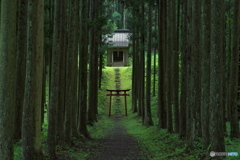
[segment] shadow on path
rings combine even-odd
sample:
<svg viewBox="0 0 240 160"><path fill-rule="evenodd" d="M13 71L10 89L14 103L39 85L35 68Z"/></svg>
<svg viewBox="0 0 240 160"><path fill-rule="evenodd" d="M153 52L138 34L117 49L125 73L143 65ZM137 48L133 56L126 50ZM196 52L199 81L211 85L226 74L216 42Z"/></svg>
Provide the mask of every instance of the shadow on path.
<svg viewBox="0 0 240 160"><path fill-rule="evenodd" d="M114 120L114 127L107 136L99 140L100 143L98 149L99 153L98 154L94 159L99 160L146 160L146 158L144 158L144 154L138 146L138 142L130 135L128 134L126 130L121 124L121 116L115 115L113 116Z"/></svg>

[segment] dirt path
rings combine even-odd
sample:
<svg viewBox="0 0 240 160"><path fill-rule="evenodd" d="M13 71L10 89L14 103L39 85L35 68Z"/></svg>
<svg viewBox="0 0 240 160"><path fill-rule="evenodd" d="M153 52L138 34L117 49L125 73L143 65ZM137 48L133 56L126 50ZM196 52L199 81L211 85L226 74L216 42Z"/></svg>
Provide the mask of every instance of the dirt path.
<svg viewBox="0 0 240 160"><path fill-rule="evenodd" d="M111 130L109 135L100 140L100 143L98 148L99 152L97 156L93 159L100 160L146 160L146 158L144 158L144 154L140 149L138 146L138 142L130 135L127 132L121 124L121 117L115 117L114 120L114 125L115 127Z"/></svg>
<svg viewBox="0 0 240 160"><path fill-rule="evenodd" d="M89 159L94 160L147 160L147 158L144 158L144 152L142 152L138 145L138 143L132 136L127 133L126 129L122 126L121 121L124 117L124 113L122 113L122 109L123 103L120 97L114 96L113 98L113 102L112 106L113 106L112 114L111 118L113 119L113 126L114 126L105 137L99 140L99 146L97 147L98 153L93 157ZM117 89L121 89L121 78L120 71L119 67L114 69L115 75L115 80L114 80L116 84L115 88Z"/></svg>

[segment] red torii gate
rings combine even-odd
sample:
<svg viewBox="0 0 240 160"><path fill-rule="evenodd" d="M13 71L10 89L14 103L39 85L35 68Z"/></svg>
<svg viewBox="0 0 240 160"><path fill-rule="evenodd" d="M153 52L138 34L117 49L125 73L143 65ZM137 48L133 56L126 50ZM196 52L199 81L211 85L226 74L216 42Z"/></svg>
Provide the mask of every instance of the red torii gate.
<svg viewBox="0 0 240 160"><path fill-rule="evenodd" d="M112 96L124 96L125 98L125 115L127 115L127 105L126 96L128 96L130 95L125 93L128 91L130 91L130 89L124 90L107 90L109 89L105 90L110 92L110 94L105 95L108 96L110 96L110 100L109 113L109 117L111 114L111 108ZM120 94L119 92L124 92L124 94ZM111 92L113 92L117 92L114 94Z"/></svg>

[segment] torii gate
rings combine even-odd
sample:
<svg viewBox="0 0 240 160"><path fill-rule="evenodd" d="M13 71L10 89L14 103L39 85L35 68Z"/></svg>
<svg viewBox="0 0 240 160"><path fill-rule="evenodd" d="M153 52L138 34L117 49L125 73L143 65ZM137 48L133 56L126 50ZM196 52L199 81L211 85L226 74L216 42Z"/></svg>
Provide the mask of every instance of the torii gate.
<svg viewBox="0 0 240 160"><path fill-rule="evenodd" d="M105 90L110 92L111 93L106 95L106 96L110 96L110 100L109 113L109 117L111 114L111 108L112 96L124 96L125 100L125 115L127 115L127 105L126 96L128 96L130 95L125 93L128 91L130 91L130 89L124 90L107 90L109 89ZM124 94L119 94L119 92L124 92ZM112 92L117 92L114 94L112 94Z"/></svg>

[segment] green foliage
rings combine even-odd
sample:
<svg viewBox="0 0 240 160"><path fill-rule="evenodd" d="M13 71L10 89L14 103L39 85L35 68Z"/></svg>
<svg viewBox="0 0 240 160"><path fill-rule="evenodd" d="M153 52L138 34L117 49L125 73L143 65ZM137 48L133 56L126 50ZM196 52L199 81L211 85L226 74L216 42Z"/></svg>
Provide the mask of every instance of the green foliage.
<svg viewBox="0 0 240 160"><path fill-rule="evenodd" d="M237 152L239 155L236 157L232 156L234 157L226 157L226 159L235 160L240 159L240 139L232 139L229 137L225 137L225 142L226 152ZM227 134L230 135L230 122L227 122L226 125L227 130Z"/></svg>
<svg viewBox="0 0 240 160"><path fill-rule="evenodd" d="M123 119L122 124L127 130L127 132L133 136L139 143L141 147L146 153L149 159L153 160L168 159L187 159L187 160L208 158L209 153L202 149L202 139L200 138L197 139L195 145L195 149L191 150L187 147L185 141L181 140L177 134L170 134L165 129L159 130L156 126L148 127L142 126L142 122L140 118L135 114L131 113L131 97L127 97L128 111L128 116ZM98 122L92 126L88 126L88 130L90 135L93 139L89 139L84 137L72 137L73 143L71 146L63 144L56 146L56 152L57 156L61 159L88 159L93 154L97 151L97 147L99 144L99 139L107 135L113 127L113 122L111 118L112 117L108 117L108 113L109 97L105 96L107 95L106 89L115 89L115 67L106 67L103 71L102 90L99 90L98 113ZM131 81L132 67L120 67L119 70L121 77L121 89L131 89L132 79ZM226 152L238 152L240 155L240 139L231 139L227 136L225 139ZM157 114L158 110L157 106L158 101L157 96L151 98L152 113L154 124L158 124L158 119ZM22 152L21 141L14 145L14 160L22 160ZM45 150L45 146L47 137L47 116L45 113L42 134L42 138L43 150ZM227 130L228 136L230 133L230 124L231 123L227 122ZM234 159L239 159L239 155L238 157L227 157L224 159L236 160ZM112 105L119 105L114 100ZM124 100L122 98L120 106ZM47 156L46 159L50 159ZM132 91L130 91L131 96Z"/></svg>
<svg viewBox="0 0 240 160"><path fill-rule="evenodd" d="M105 35L110 34L115 30L117 29L116 24L117 23L115 23L111 20L110 19L105 22L107 23L102 26L102 34Z"/></svg>
<svg viewBox="0 0 240 160"><path fill-rule="evenodd" d="M225 137L225 142L226 152L237 152L238 154L238 156L234 157L236 156L229 157L231 156L227 157L226 158L226 159L235 160L236 160L240 159L240 139L230 139L229 137Z"/></svg>
<svg viewBox="0 0 240 160"><path fill-rule="evenodd" d="M99 90L98 96L98 114L99 112L97 119L99 120L92 126L88 126L88 130L90 134L91 137L94 138L98 139L103 137L108 134L108 131L113 127L113 123L112 119L108 117L108 111L109 101L109 97L105 95L107 94L106 89L110 89L115 88L115 83L114 78L115 76L113 67L107 67L103 69L102 90Z"/></svg>
<svg viewBox="0 0 240 160"><path fill-rule="evenodd" d="M92 126L88 126L88 130L90 134L91 137L95 139L99 139L104 137L105 136L109 133L109 129L110 131L112 127L113 129L113 123L112 119L109 118L105 112L105 116L98 117L98 122L97 122Z"/></svg>
<svg viewBox="0 0 240 160"><path fill-rule="evenodd" d="M121 23L122 19L122 15L118 12L116 11L112 14L112 18L114 22L115 23L117 24Z"/></svg>
<svg viewBox="0 0 240 160"><path fill-rule="evenodd" d="M147 155L149 159L153 160L166 159L190 159L188 160L195 159L200 159L204 156L204 152L201 148L202 144L201 139L197 140L196 147L197 145L197 149L191 151L187 147L186 143L182 140L180 140L178 134L170 134L165 130L161 130L157 129L157 126L148 127L142 126L142 120L136 115L138 114L133 114L129 111L129 115L122 121L122 125L127 129L128 133L132 135L140 144L143 150L145 150ZM120 74L125 76L121 76L121 85L122 83L121 89L126 89L131 88L131 71L132 71L131 67L120 67ZM158 101L156 96L152 98L151 103L152 109L154 125L158 123L157 110L158 112L157 105ZM128 101L128 106L130 111L131 106L131 99L129 96Z"/></svg>
<svg viewBox="0 0 240 160"><path fill-rule="evenodd" d="M126 118L123 122L123 124L126 128L129 134L136 138L141 145L142 149L146 151L149 159L153 160L168 159L190 159L188 160L195 159L202 159L204 156L204 152L201 148L201 142L200 139L198 144L197 142L197 149L191 150L188 149L186 143L182 140L180 140L178 135L176 134L172 134L168 133L165 129L161 130L157 129L157 126L149 127L142 126L141 119L138 118L136 114L132 114Z"/></svg>
<svg viewBox="0 0 240 160"><path fill-rule="evenodd" d="M72 145L71 146L67 145L57 145L56 148L56 156L59 158L57 159L62 159L77 160L75 159L83 160L85 159L93 153L96 148L95 146L99 143L96 141L87 139L83 137L81 137L79 138L74 140ZM49 159L47 156L45 159Z"/></svg>
<svg viewBox="0 0 240 160"><path fill-rule="evenodd" d="M131 82L132 74L132 67L123 67L119 68L120 72L119 70L121 77L121 89L131 89L132 85L132 80Z"/></svg>
<svg viewBox="0 0 240 160"><path fill-rule="evenodd" d="M14 145L14 160L22 160L22 150L21 141L20 141Z"/></svg>
<svg viewBox="0 0 240 160"><path fill-rule="evenodd" d="M113 67L107 67L103 69L103 73L102 77L103 75L102 84L102 88L103 89L99 90L98 97L99 95L98 100L99 98L98 103L98 107L100 116L102 113L103 115L107 113L106 108L108 105L109 100L107 96L105 95L107 94L106 89L110 89L114 87L115 87L115 81L113 81L114 77L114 71Z"/></svg>

